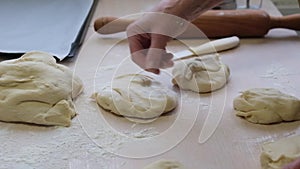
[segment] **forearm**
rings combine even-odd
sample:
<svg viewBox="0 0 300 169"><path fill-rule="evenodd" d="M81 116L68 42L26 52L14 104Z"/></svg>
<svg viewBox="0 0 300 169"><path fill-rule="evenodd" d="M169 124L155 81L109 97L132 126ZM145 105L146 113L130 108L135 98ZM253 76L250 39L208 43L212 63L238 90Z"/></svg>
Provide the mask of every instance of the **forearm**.
<svg viewBox="0 0 300 169"><path fill-rule="evenodd" d="M162 0L153 10L153 11L158 12L162 12L178 16L190 21L194 20L195 19L204 12L216 6L222 2L224 1L222 0Z"/></svg>

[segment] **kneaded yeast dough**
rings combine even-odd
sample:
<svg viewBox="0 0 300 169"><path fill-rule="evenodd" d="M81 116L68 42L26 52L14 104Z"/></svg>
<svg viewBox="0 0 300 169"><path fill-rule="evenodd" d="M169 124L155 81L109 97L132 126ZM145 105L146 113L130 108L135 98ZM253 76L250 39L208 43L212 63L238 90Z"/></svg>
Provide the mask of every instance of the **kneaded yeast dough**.
<svg viewBox="0 0 300 169"><path fill-rule="evenodd" d="M147 166L142 169L184 169L184 166L178 162L176 161L160 160L162 161L158 161L153 163L148 166Z"/></svg>
<svg viewBox="0 0 300 169"><path fill-rule="evenodd" d="M216 53L216 55L207 55L182 61L175 64L174 68L172 72L173 76L173 83L178 86L182 89L191 90L195 92L204 93L213 91L222 88L226 84L230 74L229 67L221 62L219 57Z"/></svg>
<svg viewBox="0 0 300 169"><path fill-rule="evenodd" d="M282 169L282 167L291 162L299 158L300 158L300 136L296 136L292 137L286 138L276 141L276 142L265 143L262 147L262 153L260 158L261 162L262 169Z"/></svg>
<svg viewBox="0 0 300 169"><path fill-rule="evenodd" d="M82 91L82 83L78 77L74 77L72 71L62 65L56 64L56 60L49 54L38 52L30 52L17 59L0 62L0 120L8 122L21 122L45 125L52 125L69 126L71 122L71 118L75 116L75 112L72 100L74 98Z"/></svg>
<svg viewBox="0 0 300 169"><path fill-rule="evenodd" d="M270 88L255 88L242 92L243 93L233 100L234 108L236 111L236 115L244 118L250 122L255 123L265 124L276 123L284 121L291 121L300 120L300 102L297 98L283 93L278 90Z"/></svg>
<svg viewBox="0 0 300 169"><path fill-rule="evenodd" d="M136 74L127 74L115 78L111 84L109 84L93 95L92 97L95 98L99 106L116 114L128 117L144 119L148 119L155 118L166 112L173 110L177 105L177 100L176 93L161 84L150 77L144 75Z"/></svg>

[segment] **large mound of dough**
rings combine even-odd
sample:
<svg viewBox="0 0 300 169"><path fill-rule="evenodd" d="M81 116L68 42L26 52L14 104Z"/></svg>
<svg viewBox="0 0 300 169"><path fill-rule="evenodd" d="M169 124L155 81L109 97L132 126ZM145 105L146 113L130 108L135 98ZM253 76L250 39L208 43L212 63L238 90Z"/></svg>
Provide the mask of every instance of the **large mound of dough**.
<svg viewBox="0 0 300 169"><path fill-rule="evenodd" d="M203 56L199 58L195 58L182 61L175 64L174 68L172 72L173 76L173 83L178 86L182 89L191 90L196 92L203 93L210 92L222 88L226 84L229 77L230 73L228 66L222 63L218 55L209 55Z"/></svg>
<svg viewBox="0 0 300 169"><path fill-rule="evenodd" d="M4 61L0 63L0 120L8 122L21 122L45 125L52 125L69 126L71 122L71 118L75 116L74 105L73 107L72 99L78 95L79 95L82 90L82 84L79 78L73 76L73 72L63 65L56 64L54 57L48 54L39 52L30 52L25 54L19 59Z"/></svg>
<svg viewBox="0 0 300 169"><path fill-rule="evenodd" d="M144 169L184 169L184 166L178 162L177 161L161 160L162 161L158 161L151 164L143 168Z"/></svg>
<svg viewBox="0 0 300 169"><path fill-rule="evenodd" d="M95 98L99 106L116 114L128 117L144 119L148 119L155 118L166 112L173 110L177 105L177 98L176 93L162 85L162 84L148 76L136 74L126 74L118 77L113 80L112 84L109 84L103 88L97 93L93 94L92 98Z"/></svg>
<svg viewBox="0 0 300 169"><path fill-rule="evenodd" d="M255 123L265 124L276 123L284 121L291 121L300 120L300 100L292 96L283 93L275 89L269 88L256 88L245 91L239 96L234 100L234 108L236 111L236 115L244 118L250 122Z"/></svg>
<svg viewBox="0 0 300 169"><path fill-rule="evenodd" d="M295 136L293 137L285 138L277 141L275 142L266 143L262 146L261 163L262 169L282 169L283 166L299 158L300 158L300 136Z"/></svg>

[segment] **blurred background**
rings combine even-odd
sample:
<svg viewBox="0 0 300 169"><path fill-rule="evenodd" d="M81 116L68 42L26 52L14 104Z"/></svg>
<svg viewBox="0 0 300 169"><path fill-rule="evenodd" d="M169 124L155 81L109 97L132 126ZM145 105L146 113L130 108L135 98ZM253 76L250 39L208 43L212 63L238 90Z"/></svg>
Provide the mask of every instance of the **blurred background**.
<svg viewBox="0 0 300 169"><path fill-rule="evenodd" d="M300 4L299 6L300 0L272 0L275 5L276 5L279 10L283 15L287 15L296 13L300 13ZM300 36L300 31L298 31L298 35Z"/></svg>

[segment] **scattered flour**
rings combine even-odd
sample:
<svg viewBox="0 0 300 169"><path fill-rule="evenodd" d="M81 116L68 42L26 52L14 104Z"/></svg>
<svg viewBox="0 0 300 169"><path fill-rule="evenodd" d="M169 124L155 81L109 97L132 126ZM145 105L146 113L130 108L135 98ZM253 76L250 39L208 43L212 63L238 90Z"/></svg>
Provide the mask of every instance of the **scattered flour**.
<svg viewBox="0 0 300 169"><path fill-rule="evenodd" d="M117 64L115 65L101 66L99 67L98 72L106 71L110 71L115 69L120 65Z"/></svg>
<svg viewBox="0 0 300 169"><path fill-rule="evenodd" d="M294 74L288 71L283 65L279 64L271 64L267 71L259 77L264 78L277 79L281 79L283 77L287 76L294 75Z"/></svg>
<svg viewBox="0 0 300 169"><path fill-rule="evenodd" d="M260 137L252 138L243 138L238 140L234 140L233 143L235 144L240 142L245 143L247 143L260 146L262 143L266 142L270 142L275 141L281 138L287 137L295 135L297 135L297 131L294 131L285 133L278 134L268 135Z"/></svg>
<svg viewBox="0 0 300 169"><path fill-rule="evenodd" d="M273 85L282 90L290 90L295 91L296 89L296 88L290 80L291 76L299 75L299 73L292 72L287 69L287 68L280 64L271 64L265 73L259 76L261 78L269 79L274 81L273 84Z"/></svg>
<svg viewBox="0 0 300 169"><path fill-rule="evenodd" d="M142 139L155 136L159 134L153 127L142 129L137 129L136 124L128 131L122 133L128 137L125 137L119 134L115 134L106 128L96 127L93 135L87 135L84 127L83 129L79 115L85 116L79 111L80 114L72 120L72 124L69 128L61 127L48 127L20 124L4 123L0 122L0 136L1 140L0 149L0 169L54 169L83 169L87 168L92 169L116 169L126 165L126 159L123 159L111 153L123 147L123 144L133 139ZM99 112L92 107L84 106L82 109L89 111ZM99 140L101 141L101 144L97 144ZM89 102L88 98L85 102Z"/></svg>
<svg viewBox="0 0 300 169"><path fill-rule="evenodd" d="M91 139L87 137L86 133L82 129L77 119L74 119L71 127L67 128L48 127L32 126L20 124L11 124L1 123L0 135L1 139L0 152L0 168L6 169L9 168L15 169L52 168L60 169L71 168L73 162L82 164L81 168L88 168L85 166L97 166L104 169L109 169L113 160L115 165L124 165L122 162L116 163L117 157L94 144Z"/></svg>
<svg viewBox="0 0 300 169"><path fill-rule="evenodd" d="M156 132L154 127L148 127L150 128L146 128L138 131L128 131L124 132L124 134L132 138L140 139L143 138L150 138L156 136L160 134L157 130Z"/></svg>

